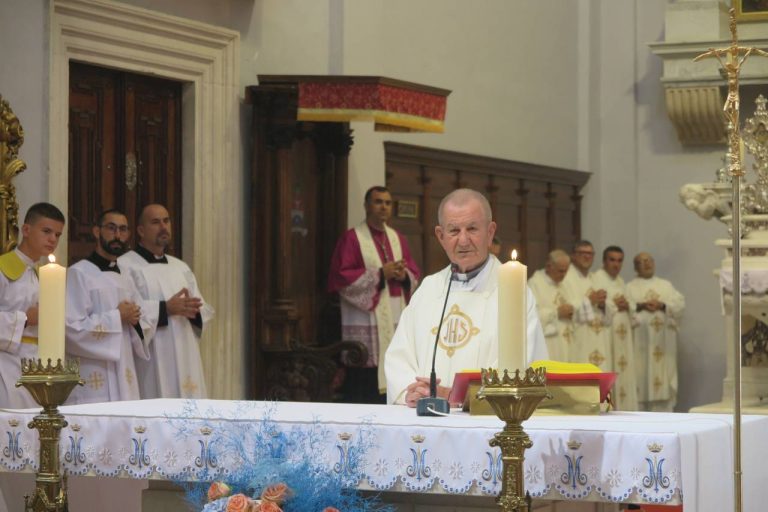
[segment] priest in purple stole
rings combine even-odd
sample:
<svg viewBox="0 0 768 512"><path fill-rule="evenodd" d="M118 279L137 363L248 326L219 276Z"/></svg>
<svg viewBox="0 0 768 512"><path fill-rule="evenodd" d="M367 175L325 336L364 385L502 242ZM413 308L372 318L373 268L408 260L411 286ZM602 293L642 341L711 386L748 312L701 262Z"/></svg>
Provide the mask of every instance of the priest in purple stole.
<svg viewBox="0 0 768 512"><path fill-rule="evenodd" d="M329 292L338 292L340 296L342 323L342 338L346 341L360 341L368 350L368 359L363 368L347 368L345 381L342 389L348 402L384 403L386 394L383 359L402 310L406 305L420 278L420 271L412 257L405 237L387 225L392 213L392 196L386 187L376 186L368 190L365 195L366 220L359 225L349 230L339 239L332 258L328 281Z"/></svg>

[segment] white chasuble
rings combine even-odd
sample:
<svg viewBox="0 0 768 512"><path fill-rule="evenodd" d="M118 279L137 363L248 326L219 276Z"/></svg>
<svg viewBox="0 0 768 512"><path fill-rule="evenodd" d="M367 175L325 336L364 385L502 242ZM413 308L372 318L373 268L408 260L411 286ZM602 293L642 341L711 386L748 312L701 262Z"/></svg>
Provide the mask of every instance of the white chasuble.
<svg viewBox="0 0 768 512"><path fill-rule="evenodd" d="M603 268L592 274L592 278L596 289L604 289L607 293L607 304L615 309L610 327L610 336L613 358L613 369L618 375L613 389L612 398L617 410L629 411L638 410L637 387L637 377L631 318L629 312L635 310L635 304L630 301L628 311L619 311L614 300L623 297L628 300L626 289L623 279L619 276L612 278Z"/></svg>
<svg viewBox="0 0 768 512"><path fill-rule="evenodd" d="M575 307L567 295L566 289L562 282L556 284L542 269L536 271L528 283L536 299L537 309L546 341L550 359L558 361L569 361L574 329L572 320L559 318L558 309L561 305L570 304Z"/></svg>
<svg viewBox="0 0 768 512"><path fill-rule="evenodd" d="M655 277L649 279L635 278L627 284L628 298L635 303L643 303L655 298L666 305L665 310L652 312L646 311L634 311L634 347L638 381L638 399L642 407L653 410L672 411L676 402L678 385L677 366L677 326L685 307L684 297L667 280Z"/></svg>
<svg viewBox="0 0 768 512"><path fill-rule="evenodd" d="M67 269L66 350L68 358L80 358L80 374L86 385L76 387L66 403L72 404L129 400L138 400L140 396L134 360L134 356L145 359L150 358L149 345L157 320L157 313L144 305L131 280L122 274L110 271L102 271L94 264L87 260L82 260ZM119 303L126 300L134 302L141 307L142 313L140 324L144 339L139 336L135 327L122 322L118 308Z"/></svg>
<svg viewBox="0 0 768 512"><path fill-rule="evenodd" d="M369 357L373 356L373 362L377 369L378 388L381 393L385 392L386 380L384 374L384 365L380 363L385 359L385 355L393 335L401 312L405 304L404 296L391 297L388 284L384 279L384 288L381 292L378 303L371 314L374 316L377 333L377 346L369 347L373 352ZM366 269L373 272L378 283L379 270L383 265L367 223L363 222L354 229L356 234ZM397 233L391 228L385 225L385 232L395 261L402 260L402 250Z"/></svg>
<svg viewBox="0 0 768 512"><path fill-rule="evenodd" d="M26 388L16 387L16 383L21 376L21 358L32 359L38 357L37 338L38 325L24 326L27 320L26 311L38 303L39 283L34 268L34 262L18 249L0 256L0 408L40 408Z"/></svg>
<svg viewBox="0 0 768 512"><path fill-rule="evenodd" d="M498 352L498 307L497 276L500 262L491 255L483 270L469 282L453 281L439 337L435 367L440 386L450 387L457 372L497 366ZM434 343L450 276L450 266L426 278L413 296L410 303L404 310L386 356L387 403L404 403L405 389L418 377L428 377L430 373ZM536 309L536 301L529 288L527 294L528 309L527 314L528 362L547 358L547 351Z"/></svg>
<svg viewBox="0 0 768 512"><path fill-rule="evenodd" d="M208 398L199 347L201 331L184 316L174 315L167 317L168 325L158 326L153 339L149 345L151 357L147 360L137 357L135 361L142 398ZM166 301L185 287L191 296L202 299L195 276L185 262L166 254L167 263L150 263L134 251L130 251L117 259L121 270L132 279L147 308L157 313L160 301ZM203 328L214 316L214 309L204 301L200 313Z"/></svg>
<svg viewBox="0 0 768 512"><path fill-rule="evenodd" d="M604 311L590 302L589 295L600 288L594 286L590 276L585 276L571 264L563 282L569 296L574 302L575 311L573 319L574 327L574 339L569 356L571 362L580 363L590 363L600 367L604 371L612 371L613 367L610 340L610 327L612 320L613 310L606 300L606 307Z"/></svg>

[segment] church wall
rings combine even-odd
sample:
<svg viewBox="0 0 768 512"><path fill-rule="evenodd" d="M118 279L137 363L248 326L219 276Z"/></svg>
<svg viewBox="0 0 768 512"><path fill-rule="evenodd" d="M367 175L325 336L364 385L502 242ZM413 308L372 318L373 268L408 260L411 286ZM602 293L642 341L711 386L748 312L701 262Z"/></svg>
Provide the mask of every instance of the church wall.
<svg viewBox="0 0 768 512"><path fill-rule="evenodd" d="M575 44L577 4L569 2L526 2L486 1L478 8L461 1L420 0L418 11L408 0L344 2L344 74L382 75L453 90L448 101L445 134L395 134L374 132L369 126L355 126L355 144L350 160L350 183L349 224L353 225L363 219L362 193L370 186L384 181L383 141L387 140L522 161L572 168L577 166L575 133L578 107L571 79L578 69Z"/></svg>
<svg viewBox="0 0 768 512"><path fill-rule="evenodd" d="M686 209L677 197L682 184L712 181L726 147L683 147L678 140L673 127L666 114L663 89L660 82L662 62L660 58L650 53L646 43L663 40L665 0L642 1L641 9L637 9L636 61L637 97L637 195L638 249L650 251L655 256L658 276L671 280L686 299L686 310L679 336L679 410L687 410L692 406L719 401L722 393L722 379L725 374L725 323L720 311L719 288L712 271L719 266L724 252L714 247L715 238L728 238L726 227L715 220L705 221Z"/></svg>
<svg viewBox="0 0 768 512"><path fill-rule="evenodd" d="M47 37L40 37L47 33L47 0L3 0L0 4L0 34L2 38L2 52L0 56L0 94L7 101L21 122L25 132L25 141L20 151L20 156L27 164L27 169L14 179L20 208L20 217L24 215L27 208L36 202L47 199L48 150L47 103L48 88L47 73L47 56L48 46Z"/></svg>

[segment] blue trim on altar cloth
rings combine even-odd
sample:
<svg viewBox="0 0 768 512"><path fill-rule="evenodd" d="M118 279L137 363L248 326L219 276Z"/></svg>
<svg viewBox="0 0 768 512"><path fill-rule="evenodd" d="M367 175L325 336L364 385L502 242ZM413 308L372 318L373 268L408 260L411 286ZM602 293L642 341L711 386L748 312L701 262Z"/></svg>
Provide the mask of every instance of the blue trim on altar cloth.
<svg viewBox="0 0 768 512"><path fill-rule="evenodd" d="M240 453L262 453L275 460L294 460L298 454L308 454L320 472L343 480L352 488L419 493L438 493L491 496L501 491L502 466L499 450L487 444L503 424L496 418L453 413L445 418L419 417L406 406L218 401L210 400L150 400L61 407L69 425L62 430L60 447L62 467L68 474L196 482L235 479L247 462ZM534 498L581 501L680 504L699 512L729 508L728 460L712 465L714 454L729 452L732 417L720 414L611 413L598 416L535 416L523 424L534 445L525 452L524 472L525 486ZM25 428L37 411L0 410L0 467L4 471L36 471L38 454L36 431ZM768 440L760 433L768 430L768 417L744 416L745 467L757 469L744 473L744 501L759 500L762 482L768 481L768 465L749 459L768 452Z"/></svg>

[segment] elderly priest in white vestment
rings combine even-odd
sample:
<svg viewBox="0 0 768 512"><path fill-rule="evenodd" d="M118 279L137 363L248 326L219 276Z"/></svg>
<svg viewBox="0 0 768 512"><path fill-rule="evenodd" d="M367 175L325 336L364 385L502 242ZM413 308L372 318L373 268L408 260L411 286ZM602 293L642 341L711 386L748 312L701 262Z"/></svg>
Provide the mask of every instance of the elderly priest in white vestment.
<svg viewBox="0 0 768 512"><path fill-rule="evenodd" d="M407 405L414 408L420 398L429 396L429 382L435 338L449 281L453 277L447 308L439 339L435 366L438 379L438 396L447 399L455 374L463 370L496 367L498 355L498 306L497 277L500 261L488 252L496 229L489 203L481 193L468 189L458 189L447 195L438 208L438 225L435 229L436 235L451 262L449 266L425 279L404 311L385 358L385 370L387 385L387 402ZM529 288L527 294L527 314L528 362L547 358L547 351L533 296Z"/></svg>
<svg viewBox="0 0 768 512"><path fill-rule="evenodd" d="M570 258L564 250L555 250L550 253L544 269L536 271L528 283L536 299L538 313L543 329L550 358L557 361L569 361L571 346L573 339L573 317L575 309L567 294L563 281L570 265Z"/></svg>
<svg viewBox="0 0 768 512"><path fill-rule="evenodd" d="M213 318L214 309L202 299L194 273L185 262L165 253L172 240L172 227L169 213L163 205L151 204L143 208L137 226L138 242L134 250L128 252L118 258L118 264L133 281L147 308L157 311L158 324L154 339L150 345L150 360L136 359L141 398L207 398L199 341L205 325Z"/></svg>
<svg viewBox="0 0 768 512"><path fill-rule="evenodd" d="M570 362L581 363L590 363L600 367L604 371L612 371L613 365L610 341L610 327L614 310L608 304L606 290L601 289L594 285L590 271L594 258L595 253L592 243L586 240L582 240L575 243L571 258L571 265L564 280L568 295L576 307L573 320L574 324L574 336L571 350L569 354Z"/></svg>
<svg viewBox="0 0 768 512"><path fill-rule="evenodd" d="M644 251L634 257L634 265L638 276L627 284L627 293L629 301L634 304L634 347L638 384L638 399L641 410L655 411L659 412L672 411L677 401L678 380L677 361L677 328L685 307L684 296L678 292L669 281L655 276L655 262L652 256Z"/></svg>

